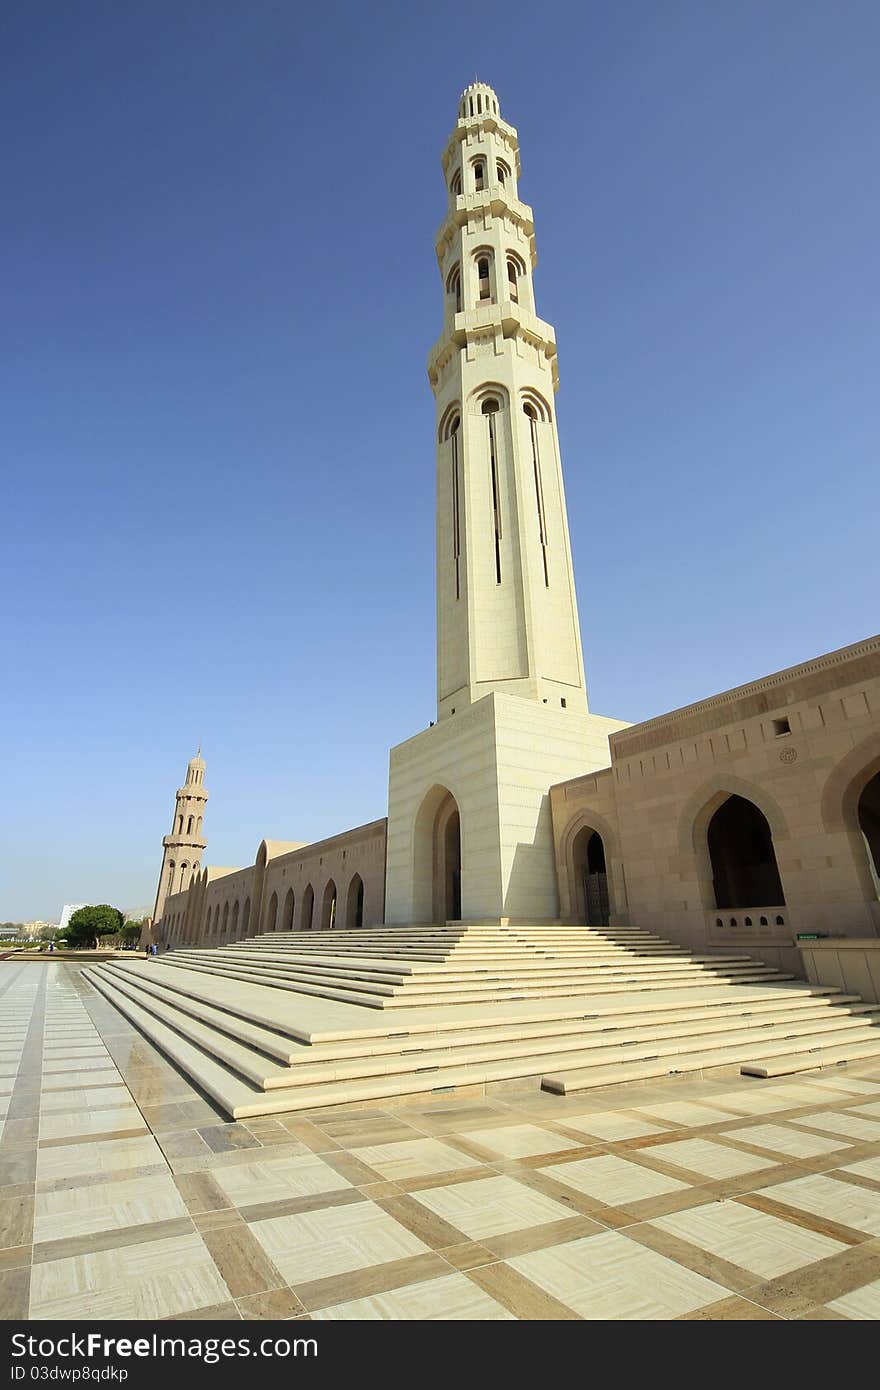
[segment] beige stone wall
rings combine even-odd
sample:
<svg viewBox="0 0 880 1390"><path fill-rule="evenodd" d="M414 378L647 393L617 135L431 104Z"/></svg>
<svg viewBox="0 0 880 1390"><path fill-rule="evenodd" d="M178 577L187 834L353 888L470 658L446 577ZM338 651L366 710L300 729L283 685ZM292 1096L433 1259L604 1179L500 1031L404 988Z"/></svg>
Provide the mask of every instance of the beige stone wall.
<svg viewBox="0 0 880 1390"><path fill-rule="evenodd" d="M859 939L850 938L839 941L819 941L802 944L800 948L804 975L812 983L832 986L857 995L867 1002L880 1003L880 939Z"/></svg>
<svg viewBox="0 0 880 1390"><path fill-rule="evenodd" d="M335 888L335 927L355 926L360 908L360 925L371 926L384 919L384 892L386 821L382 819L308 846L298 842L262 841L254 865L243 869L209 867L202 872L190 890L167 898L163 918L153 929L163 946L220 946L266 931L328 928ZM308 911L310 889L314 910Z"/></svg>
<svg viewBox="0 0 880 1390"><path fill-rule="evenodd" d="M793 938L799 932L823 931L846 936L871 936L880 932L876 887L856 817L857 800L866 783L880 768L880 638L875 638L611 735L612 766L608 771L553 787L551 795L562 914L574 912L575 868L570 857L576 830L590 824L605 837L615 920L631 920L694 948L716 950L739 947L799 969ZM716 909L706 830L714 811L733 793L757 804L770 824L786 905L740 912Z"/></svg>

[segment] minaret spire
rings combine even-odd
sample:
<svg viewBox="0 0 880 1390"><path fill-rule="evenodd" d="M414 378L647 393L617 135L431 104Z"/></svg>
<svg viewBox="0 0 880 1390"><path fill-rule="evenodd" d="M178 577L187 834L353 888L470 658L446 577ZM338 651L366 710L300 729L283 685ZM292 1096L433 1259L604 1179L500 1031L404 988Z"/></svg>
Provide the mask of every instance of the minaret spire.
<svg viewBox="0 0 880 1390"><path fill-rule="evenodd" d="M533 212L518 196L520 161L517 131L502 118L497 94L487 84L476 80L460 96L456 124L442 157L449 202L435 245L444 289L444 328L429 358L428 373L437 404L437 664L439 721L494 690L582 713L588 708L554 404L558 375L554 330L537 316L532 276L536 258Z"/></svg>
<svg viewBox="0 0 880 1390"><path fill-rule="evenodd" d="M203 784L206 765L199 746L197 753L188 763L185 784L177 790L171 833L163 837L163 856L153 916L153 926L162 918L166 898L188 887L199 870L201 857L207 843L202 834L205 808L209 794Z"/></svg>

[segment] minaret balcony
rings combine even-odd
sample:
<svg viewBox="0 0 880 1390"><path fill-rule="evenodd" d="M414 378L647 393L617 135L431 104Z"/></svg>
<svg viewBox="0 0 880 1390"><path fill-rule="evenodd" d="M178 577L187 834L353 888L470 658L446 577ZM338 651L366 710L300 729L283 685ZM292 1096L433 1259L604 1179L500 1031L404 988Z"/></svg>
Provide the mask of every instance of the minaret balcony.
<svg viewBox="0 0 880 1390"><path fill-rule="evenodd" d="M498 303L485 303L456 314L452 323L436 342L428 357L428 373L432 386L436 386L443 368L455 350L466 350L470 337L484 337L487 331L494 329L500 340L522 337L540 350L551 363L554 391L558 384L557 351L555 333L551 325L540 319L524 306L508 298Z"/></svg>
<svg viewBox="0 0 880 1390"><path fill-rule="evenodd" d="M164 848L169 848L205 851L208 842L200 837L180 834L171 834L163 837L162 843Z"/></svg>
<svg viewBox="0 0 880 1390"><path fill-rule="evenodd" d="M509 221L518 227L528 242L532 267L537 264L533 212L531 206L521 202L510 193L503 184L493 183L480 192L460 194L456 197L454 206L447 215L437 234L434 246L442 269L450 245L458 230L477 218L484 218L486 214Z"/></svg>

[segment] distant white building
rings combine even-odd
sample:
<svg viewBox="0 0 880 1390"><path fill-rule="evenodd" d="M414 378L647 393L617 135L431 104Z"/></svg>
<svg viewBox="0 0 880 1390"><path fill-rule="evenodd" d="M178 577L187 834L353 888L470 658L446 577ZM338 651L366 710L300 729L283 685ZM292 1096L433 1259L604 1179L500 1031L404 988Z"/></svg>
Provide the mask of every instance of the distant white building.
<svg viewBox="0 0 880 1390"><path fill-rule="evenodd" d="M65 904L63 908L58 928L59 932L64 930L68 924L72 914L88 904Z"/></svg>

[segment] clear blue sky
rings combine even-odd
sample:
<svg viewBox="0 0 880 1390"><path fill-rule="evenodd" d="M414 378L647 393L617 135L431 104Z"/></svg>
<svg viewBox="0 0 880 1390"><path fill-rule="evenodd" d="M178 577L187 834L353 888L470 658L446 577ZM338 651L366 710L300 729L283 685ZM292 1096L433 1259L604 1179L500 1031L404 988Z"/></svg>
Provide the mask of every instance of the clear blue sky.
<svg viewBox="0 0 880 1390"><path fill-rule="evenodd" d="M0 129L3 133L1 444L3 468L3 730L0 919L57 915L64 900L151 904L174 792L199 741L207 759L209 863L248 864L262 835L311 840L385 814L388 749L434 717L433 527L434 413L424 362L441 324L441 287L432 244L446 204L439 160L462 88L476 75L493 84L522 142L522 195L536 209L538 311L557 327L561 373L558 410L592 709L637 721L866 636L877 629L878 566L880 9L874 0L690 0L453 6L236 0L5 0L0 17Z"/></svg>

